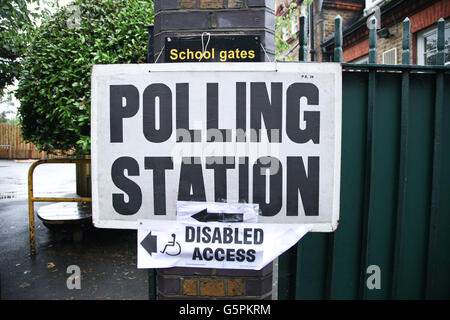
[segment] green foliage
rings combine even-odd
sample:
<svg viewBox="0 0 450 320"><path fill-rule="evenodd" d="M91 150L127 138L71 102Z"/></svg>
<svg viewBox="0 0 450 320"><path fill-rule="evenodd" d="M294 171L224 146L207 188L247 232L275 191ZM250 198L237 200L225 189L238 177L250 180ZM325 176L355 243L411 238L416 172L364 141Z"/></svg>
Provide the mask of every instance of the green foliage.
<svg viewBox="0 0 450 320"><path fill-rule="evenodd" d="M20 99L19 118L22 124L22 134L25 140L33 142L40 150L48 152L59 150L67 151L72 150L80 154L90 152L90 86L91 68L95 64L142 63L146 62L147 38L147 26L153 23L153 2L149 0L74 0L72 6L61 8L54 14L46 19L40 27L35 30L35 35L23 64L23 70L16 95Z"/></svg>
<svg viewBox="0 0 450 320"><path fill-rule="evenodd" d="M32 28L32 17L37 14L29 10L26 4L39 2L36 0L0 0L0 96L4 95L6 86L13 84L14 80L19 76L21 69L21 59L24 53L29 38L29 29Z"/></svg>

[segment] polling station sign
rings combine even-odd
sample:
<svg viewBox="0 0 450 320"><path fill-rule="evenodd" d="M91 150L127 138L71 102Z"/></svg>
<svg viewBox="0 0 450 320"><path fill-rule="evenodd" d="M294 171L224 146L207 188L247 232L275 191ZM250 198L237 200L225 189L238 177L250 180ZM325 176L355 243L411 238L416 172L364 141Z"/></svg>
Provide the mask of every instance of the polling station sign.
<svg viewBox="0 0 450 320"><path fill-rule="evenodd" d="M111 228L138 229L138 220L176 220L176 201L250 203L259 204L258 223L293 224L307 224L312 226L312 231L332 231L336 229L339 215L340 160L341 146L341 69L339 64L331 63L312 64L300 63L180 63L176 64L100 65L93 66L91 111L93 224L98 227Z"/></svg>

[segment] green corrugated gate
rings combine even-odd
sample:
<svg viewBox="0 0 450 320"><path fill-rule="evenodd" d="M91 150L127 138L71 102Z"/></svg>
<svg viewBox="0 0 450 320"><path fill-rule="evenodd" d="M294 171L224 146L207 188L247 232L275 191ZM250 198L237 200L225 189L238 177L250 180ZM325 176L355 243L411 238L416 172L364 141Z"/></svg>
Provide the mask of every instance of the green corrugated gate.
<svg viewBox="0 0 450 320"><path fill-rule="evenodd" d="M280 258L279 281L279 299L397 299L450 298L450 104L450 79L449 68L441 67L430 68L415 66L350 65L344 63L343 82L342 152L340 222L337 231L333 233L310 233L301 240L298 245ZM368 289L366 282L371 273L366 272L369 265L380 267L381 289Z"/></svg>
<svg viewBox="0 0 450 320"><path fill-rule="evenodd" d="M352 66L352 70L343 71L342 142L342 156L340 222L337 231L331 234L321 233L310 233L301 240L298 246L280 258L279 299L390 299L450 298L450 105L450 74L444 74L444 70L419 69L415 73L411 68L398 70L381 66L358 66L359 70ZM365 273L369 265L380 266L381 289L367 289L366 282L371 273ZM405 77L409 77L409 88L402 84Z"/></svg>
<svg viewBox="0 0 450 320"><path fill-rule="evenodd" d="M437 24L437 66L422 66L410 65L410 22L408 18L403 21L402 65L379 65L376 60L376 28L370 28L369 51L369 65L343 64L342 141L340 213L339 228L333 233L309 233L298 244L279 258L278 299L450 299L450 66L444 66L444 20L440 19ZM338 16L335 20L335 61L342 62L342 19ZM300 59L304 61L307 51L304 20L300 19ZM367 282L376 274L380 275L380 288L369 288ZM373 270L371 266L375 266L379 272ZM377 20L372 19L374 27Z"/></svg>

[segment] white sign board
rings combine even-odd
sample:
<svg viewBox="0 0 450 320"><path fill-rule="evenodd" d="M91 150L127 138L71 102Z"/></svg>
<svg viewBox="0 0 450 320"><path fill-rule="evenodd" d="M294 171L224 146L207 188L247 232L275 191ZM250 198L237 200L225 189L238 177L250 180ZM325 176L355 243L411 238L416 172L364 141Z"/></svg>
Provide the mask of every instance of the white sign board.
<svg viewBox="0 0 450 320"><path fill-rule="evenodd" d="M111 228L138 229L138 220L176 220L176 201L242 202L258 204L260 209L258 223L310 224L313 231L332 231L336 229L339 215L341 132L341 66L334 63L309 64L305 63L179 63L175 64L95 65L92 74L92 96L91 109L93 222L96 227Z"/></svg>

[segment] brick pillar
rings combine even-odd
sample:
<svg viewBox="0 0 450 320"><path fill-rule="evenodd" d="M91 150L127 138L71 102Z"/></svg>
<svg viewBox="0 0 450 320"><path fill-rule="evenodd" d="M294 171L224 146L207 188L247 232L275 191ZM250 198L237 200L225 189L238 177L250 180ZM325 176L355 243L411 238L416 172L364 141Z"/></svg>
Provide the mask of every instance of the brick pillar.
<svg viewBox="0 0 450 320"><path fill-rule="evenodd" d="M258 271L250 270L222 269L182 268L178 267L165 269L157 269L157 299L161 300L172 299L243 299L270 300L272 297L272 263Z"/></svg>
<svg viewBox="0 0 450 320"><path fill-rule="evenodd" d="M261 42L270 58L269 60L262 50L261 55L265 61L274 60L275 46L275 39L274 32L275 27L274 4L275 0L155 0L154 4L155 8L155 18L154 22L155 26L155 59L159 56L158 62L164 62L164 54L159 55L164 46L165 37L178 36L198 36L205 32L209 32L213 35L240 34L256 35L260 36Z"/></svg>
<svg viewBox="0 0 450 320"><path fill-rule="evenodd" d="M154 51L155 59L159 56L158 63L164 62L164 53L160 54L163 49L166 37L187 36L198 36L206 31L214 35L241 34L258 35L269 57L261 50L261 56L264 61L274 60L275 47L274 0L155 0ZM273 265L271 263L260 271L248 270L222 269L190 268L180 268L156 269L156 280L157 299L272 299L272 281Z"/></svg>

